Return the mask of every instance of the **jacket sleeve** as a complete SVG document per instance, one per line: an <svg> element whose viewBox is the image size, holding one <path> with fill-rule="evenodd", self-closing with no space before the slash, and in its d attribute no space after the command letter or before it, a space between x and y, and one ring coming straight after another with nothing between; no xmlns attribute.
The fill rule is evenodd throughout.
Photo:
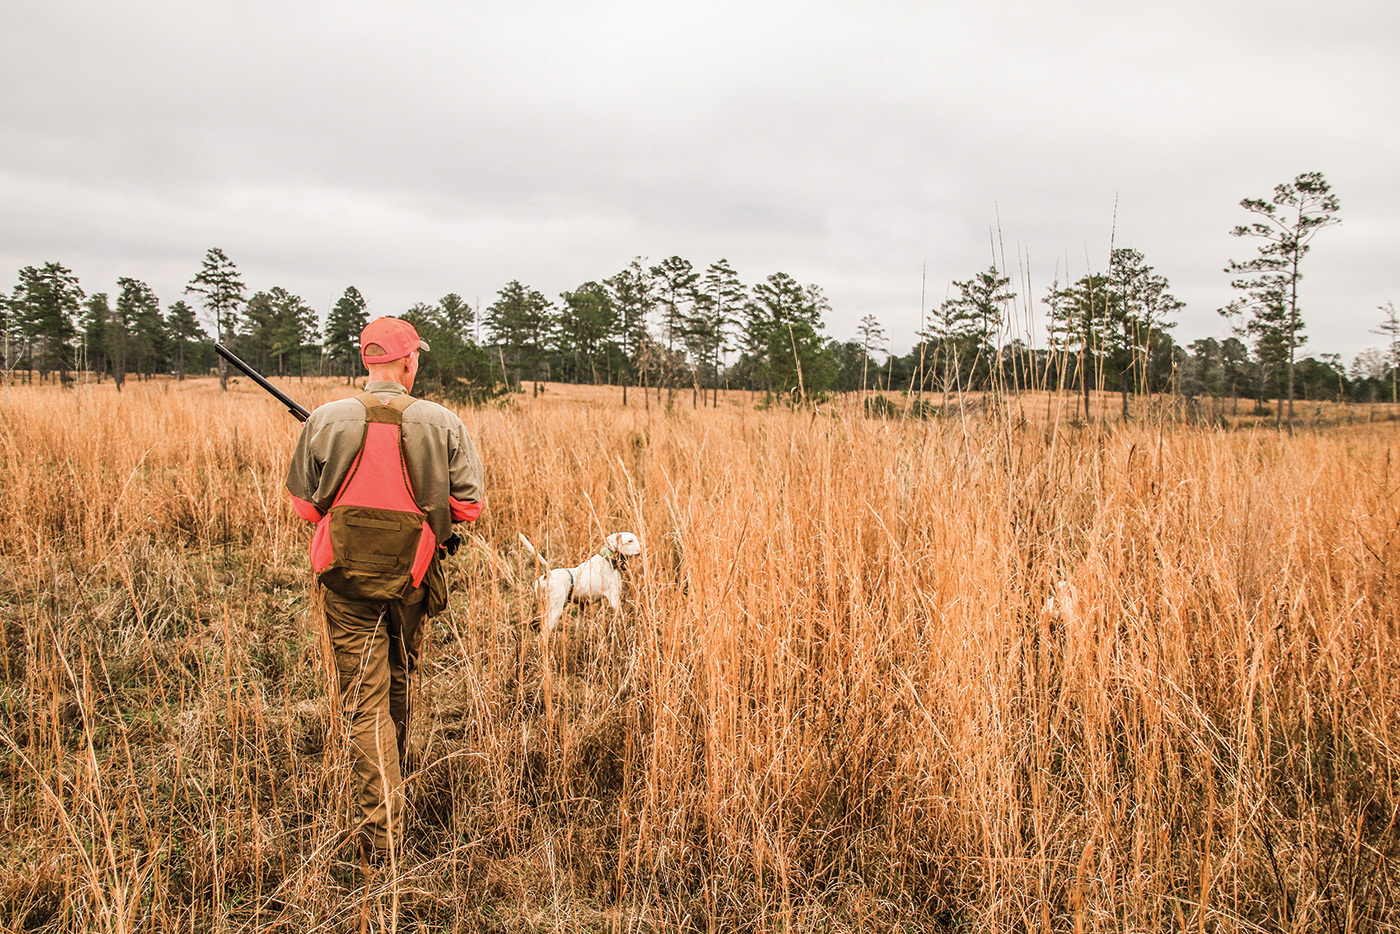
<svg viewBox="0 0 1400 934"><path fill-rule="evenodd" d="M321 424L314 414L303 426L288 467L286 486L293 508L302 519L315 523L323 516L315 504L316 492L319 486L324 464L314 453L314 438Z"/></svg>
<svg viewBox="0 0 1400 934"><path fill-rule="evenodd" d="M449 506L453 522L474 521L480 516L483 506L483 468L474 446L463 425L459 421L453 427L449 437Z"/></svg>

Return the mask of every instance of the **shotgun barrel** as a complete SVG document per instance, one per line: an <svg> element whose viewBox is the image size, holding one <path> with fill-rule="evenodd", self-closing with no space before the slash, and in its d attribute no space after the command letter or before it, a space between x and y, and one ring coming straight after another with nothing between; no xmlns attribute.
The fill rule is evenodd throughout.
<svg viewBox="0 0 1400 934"><path fill-rule="evenodd" d="M215 342L214 347L217 353L238 370L254 381L287 408L290 413L300 421L304 422L309 418L310 412L285 394L221 343Z"/></svg>

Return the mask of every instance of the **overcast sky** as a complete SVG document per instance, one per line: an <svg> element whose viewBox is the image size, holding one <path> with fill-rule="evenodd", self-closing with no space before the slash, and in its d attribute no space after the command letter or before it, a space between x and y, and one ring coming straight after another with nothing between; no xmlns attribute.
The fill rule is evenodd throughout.
<svg viewBox="0 0 1400 934"><path fill-rule="evenodd" d="M748 284L779 270L823 287L832 303L828 331L849 339L862 315L876 315L899 353L915 340L925 265L927 306L994 259L1031 290L1035 316L1049 282L1104 269L1111 244L1139 248L1185 302L1177 340L1229 333L1216 311L1232 297L1223 265L1255 249L1227 232L1247 217L1237 204L1305 171L1322 171L1341 201L1343 225L1322 231L1305 263L1302 302L1313 352L1354 353L1380 343L1377 305L1400 298L1400 65L1400 3L1387 2L887 2L839 3L493 2L11 2L0 35L0 285L10 286L20 266L59 260L75 272L88 292L115 291L119 275L147 280L166 305L178 298L210 246L223 247L253 290L283 285L323 313L349 284L362 290L373 314L393 314L451 291L486 304L512 278L550 295L621 270L632 257L683 256L699 267L725 256Z"/></svg>

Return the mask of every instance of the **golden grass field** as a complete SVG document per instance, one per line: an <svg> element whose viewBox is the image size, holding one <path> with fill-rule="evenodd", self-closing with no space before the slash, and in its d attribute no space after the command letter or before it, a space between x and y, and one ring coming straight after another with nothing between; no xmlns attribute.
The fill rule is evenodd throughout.
<svg viewBox="0 0 1400 934"><path fill-rule="evenodd" d="M364 882L343 840L351 819L339 725L332 713L305 550L309 530L287 506L281 480L298 424L254 388L197 381L0 389L0 926L31 931L1396 931L1400 913L1400 425L1361 417L1288 435L1143 422L1080 425L1044 395L928 421L865 418L858 407L760 411L740 392L709 409L604 391L558 387L462 415L487 465L487 511L449 568L454 603L436 623L418 694L409 850L396 869ZM630 567L625 613L572 612L547 651L532 628L531 567L515 540L522 530L558 564L579 562L613 530L636 530L648 551ZM343 383L288 381L288 392L309 405L352 392Z"/></svg>

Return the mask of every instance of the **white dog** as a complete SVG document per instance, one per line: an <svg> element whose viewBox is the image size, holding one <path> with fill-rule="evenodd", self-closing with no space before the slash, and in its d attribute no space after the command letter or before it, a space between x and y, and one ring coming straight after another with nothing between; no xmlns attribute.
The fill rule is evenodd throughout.
<svg viewBox="0 0 1400 934"><path fill-rule="evenodd" d="M616 614L621 612L622 573L628 559L642 553L638 537L630 532L608 534L603 548L576 567L548 570L535 581L536 594L543 607L542 633L548 639L569 602L585 603L592 601L606 600ZM549 567L523 533L518 537L533 557Z"/></svg>

